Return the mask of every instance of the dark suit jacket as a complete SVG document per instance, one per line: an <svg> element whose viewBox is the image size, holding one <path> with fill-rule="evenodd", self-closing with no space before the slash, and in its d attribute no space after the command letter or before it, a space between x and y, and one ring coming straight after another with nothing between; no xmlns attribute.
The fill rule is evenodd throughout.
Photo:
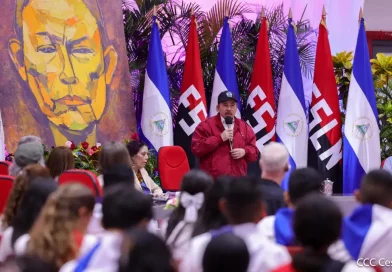
<svg viewBox="0 0 392 272"><path fill-rule="evenodd" d="M278 209L279 209L285 206L283 194L284 190L276 183L273 181L265 179L260 179L260 185L262 189L263 193L263 199L265 202L267 206L267 214L270 215L274 215Z"/></svg>

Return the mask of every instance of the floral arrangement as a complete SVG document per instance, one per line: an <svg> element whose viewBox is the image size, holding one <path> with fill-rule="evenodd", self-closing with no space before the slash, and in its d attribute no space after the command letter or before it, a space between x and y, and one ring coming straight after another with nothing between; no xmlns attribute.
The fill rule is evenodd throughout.
<svg viewBox="0 0 392 272"><path fill-rule="evenodd" d="M179 199L176 197L170 199L166 202L166 206L165 204L164 210L173 209L177 208L179 204Z"/></svg>

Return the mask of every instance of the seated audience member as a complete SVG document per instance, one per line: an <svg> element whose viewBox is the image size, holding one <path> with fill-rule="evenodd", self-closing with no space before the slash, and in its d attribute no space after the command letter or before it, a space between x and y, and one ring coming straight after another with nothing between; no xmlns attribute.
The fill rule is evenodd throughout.
<svg viewBox="0 0 392 272"><path fill-rule="evenodd" d="M198 218L193 231L192 237L194 237L207 232L211 230L215 230L227 225L227 220L219 208L219 201L223 198L228 186L233 179L233 177L227 176L222 176L217 178L208 192L207 192L205 200L201 209L201 214Z"/></svg>
<svg viewBox="0 0 392 272"><path fill-rule="evenodd" d="M23 168L31 164L39 164L45 167L45 163L43 155L44 151L42 144L39 142L28 142L18 146L14 155L14 161L9 169L9 174L12 176L18 176Z"/></svg>
<svg viewBox="0 0 392 272"><path fill-rule="evenodd" d="M0 244L0 262L4 261L15 254L20 255L24 253L27 239L28 239L28 234L47 199L50 194L56 190L57 186L56 182L53 179L38 177L31 181L27 188L21 201L20 207L18 208L10 226L5 231Z"/></svg>
<svg viewBox="0 0 392 272"><path fill-rule="evenodd" d="M80 248L94 242L84 236L94 208L95 202L95 197L90 189L78 183L73 183L60 186L57 191L50 195L30 233L30 239L27 243L27 247L26 254L36 256L45 262L54 265L58 269L66 262L75 258L78 256Z"/></svg>
<svg viewBox="0 0 392 272"><path fill-rule="evenodd" d="M166 242L172 251L174 259L181 260L186 250L188 242L192 237L192 233L200 211L203 204L206 192L209 190L213 183L212 177L206 173L200 170L192 170L183 177L181 185L181 193L179 199L179 206L174 210L169 219L165 237L166 238Z"/></svg>
<svg viewBox="0 0 392 272"><path fill-rule="evenodd" d="M148 146L143 142L139 140L135 140L128 143L127 148L132 161L132 166L135 173L135 185L137 189L147 194L151 194L158 195L163 193L162 189L154 182L145 169L146 164L148 160Z"/></svg>
<svg viewBox="0 0 392 272"><path fill-rule="evenodd" d="M58 178L64 171L74 169L75 167L75 163L74 156L72 152L72 150L67 147L63 146L60 146L55 148L51 151L46 163L46 165L48 168L50 172L52 177L57 181Z"/></svg>
<svg viewBox="0 0 392 272"><path fill-rule="evenodd" d="M289 154L285 146L283 144L272 142L264 146L260 159L259 163L262 171L260 184L261 184L264 195L263 197L265 200L267 207L267 215L274 215L278 209L283 207L285 204L283 195L284 191L281 186L281 184L286 174L289 169Z"/></svg>
<svg viewBox="0 0 392 272"><path fill-rule="evenodd" d="M117 164L105 170L103 174L103 183L104 181L103 187L104 193L110 188L115 185L122 184L126 184L134 190L134 174L132 169L129 165L123 164ZM98 234L103 232L104 230L101 223L102 221L102 204L98 202L95 205L93 215L88 228L87 233L92 234Z"/></svg>
<svg viewBox="0 0 392 272"><path fill-rule="evenodd" d="M131 187L126 184L120 184L110 187L105 191L102 206L102 214L103 212L102 222L105 232L101 234L99 240L95 243L90 245L88 249L84 250L78 258L65 264L61 269L60 272L73 271L96 271L117 272L122 240L124 231L130 228L135 227L142 229L146 229L150 220L152 219L152 199Z"/></svg>
<svg viewBox="0 0 392 272"><path fill-rule="evenodd" d="M292 227L292 222L296 205L303 197L310 193L320 192L323 180L322 176L314 168L301 168L293 171L289 177L288 192L285 192L285 200L288 207L279 209L274 216L265 217L258 225L258 226L262 234L270 240L282 245L291 246L296 244Z"/></svg>
<svg viewBox="0 0 392 272"><path fill-rule="evenodd" d="M339 239L341 233L342 221L342 215L339 209L335 203L323 196L314 193L306 196L298 203L293 220L293 226L295 235L297 240L304 250L294 255L292 262L273 271L276 272L305 272L322 271L335 272L376 271L371 268L359 267L356 262L352 261L346 263L334 260L327 254L327 248Z"/></svg>
<svg viewBox="0 0 392 272"><path fill-rule="evenodd" d="M16 179L13 187L8 198L7 202L2 219L2 226L3 230L11 225L16 213L19 208L24 196L26 191L28 188L31 181L38 177L50 178L50 172L46 167L36 164L30 165L26 167L22 173Z"/></svg>
<svg viewBox="0 0 392 272"><path fill-rule="evenodd" d="M105 186L104 185L104 175L103 177L104 172L117 165L126 165L132 167L131 160L127 149L125 145L121 143L112 141L107 143L103 145L101 150L99 154L98 163L98 169L100 174L98 177L101 187Z"/></svg>
<svg viewBox="0 0 392 272"><path fill-rule="evenodd" d="M374 170L365 175L361 183L360 190L355 192L356 199L362 204L356 208L351 215L345 218L343 224L342 240L346 249L353 260L361 258L375 258L375 263L382 265L385 260L392 260L392 252L390 248L390 244L392 240L392 175L385 170ZM392 272L392 266L387 267L382 267L383 271Z"/></svg>
<svg viewBox="0 0 392 272"><path fill-rule="evenodd" d="M153 272L177 272L177 264L172 260L170 251L162 239L144 230L136 229L132 229L125 237L122 247L122 252L119 261L119 268L118 272L144 271Z"/></svg>
<svg viewBox="0 0 392 272"><path fill-rule="evenodd" d="M30 143L38 143L42 145L42 140L38 137L33 135L29 135L21 138L18 143L18 147L23 144ZM21 169L21 167L17 165L15 161L14 160L9 168L9 175L13 176L17 176L17 175Z"/></svg>
<svg viewBox="0 0 392 272"><path fill-rule="evenodd" d="M259 231L256 224L260 221L264 212L264 205L262 197L262 192L257 179L245 177L234 178L229 185L226 194L219 204L223 214L226 216L230 225L217 230L194 237L189 244L188 251L180 266L180 271L187 272L191 271L194 272L203 270L202 265L203 256L207 245L213 237L226 232L231 232L240 237L244 240L248 247L250 255L249 272L269 271L283 264L290 262L290 256L285 248L270 241L264 238Z"/></svg>
<svg viewBox="0 0 392 272"><path fill-rule="evenodd" d="M47 263L43 261L37 257L35 256L25 255L23 256L19 256L11 260L6 261L4 264L0 265L0 271L5 272L56 272L58 271L55 266L49 263Z"/></svg>
<svg viewBox="0 0 392 272"><path fill-rule="evenodd" d="M231 233L225 233L211 239L206 248L203 258L203 272L214 272L218 271L233 272L246 272L248 268L250 257L249 251L244 241L239 237Z"/></svg>

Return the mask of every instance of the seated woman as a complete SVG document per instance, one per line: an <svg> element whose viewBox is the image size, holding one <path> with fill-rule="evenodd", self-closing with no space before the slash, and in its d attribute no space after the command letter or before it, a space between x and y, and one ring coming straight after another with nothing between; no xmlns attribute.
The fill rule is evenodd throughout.
<svg viewBox="0 0 392 272"><path fill-rule="evenodd" d="M75 162L73 154L71 150L67 147L63 146L59 146L59 147L54 148L50 153L49 157L48 157L46 165L49 170L52 177L53 178L57 181L58 178L64 171L74 169L75 167Z"/></svg>
<svg viewBox="0 0 392 272"><path fill-rule="evenodd" d="M148 173L145 169L146 164L148 159L148 146L143 142L139 140L135 140L130 142L127 146L128 151L130 156L131 156L132 166L135 173L135 186L138 190L142 191L146 194L151 194L158 195L163 193L162 189L156 184L148 174Z"/></svg>

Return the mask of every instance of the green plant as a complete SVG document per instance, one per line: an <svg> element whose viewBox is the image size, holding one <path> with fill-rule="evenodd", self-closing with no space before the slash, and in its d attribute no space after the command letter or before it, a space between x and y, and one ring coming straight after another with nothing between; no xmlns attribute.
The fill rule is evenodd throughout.
<svg viewBox="0 0 392 272"><path fill-rule="evenodd" d="M343 101L343 113L342 117L344 120L344 114L346 107L349 87L351 78L352 70L353 52L344 51L344 52L339 53L332 57L334 68L336 82L338 90L339 99Z"/></svg>

